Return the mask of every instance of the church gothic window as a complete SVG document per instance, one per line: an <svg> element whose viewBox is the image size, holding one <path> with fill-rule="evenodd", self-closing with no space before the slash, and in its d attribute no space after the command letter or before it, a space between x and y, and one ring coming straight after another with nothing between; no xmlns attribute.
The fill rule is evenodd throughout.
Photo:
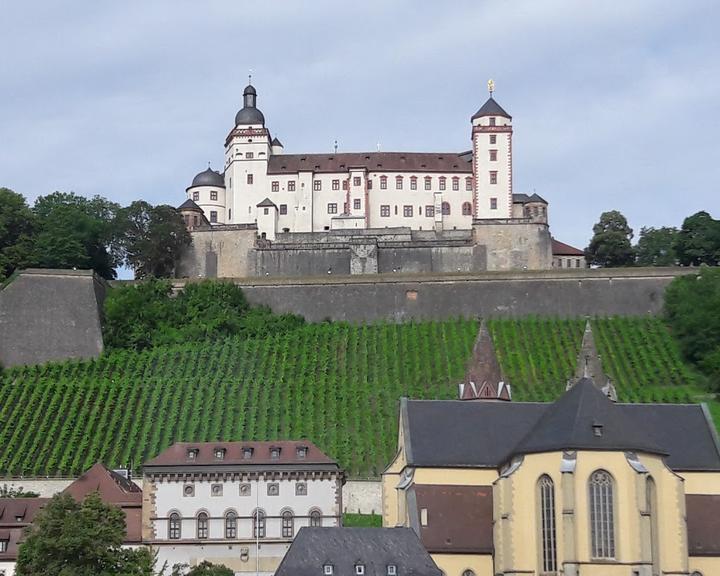
<svg viewBox="0 0 720 576"><path fill-rule="evenodd" d="M615 559L615 531L614 508L614 482L609 473L603 470L598 470L591 475L589 482L590 527L592 550L592 557L598 559Z"/></svg>
<svg viewBox="0 0 720 576"><path fill-rule="evenodd" d="M538 482L540 532L542 549L541 554L542 573L555 573L557 570L557 552L556 529L555 502L554 484L551 478L547 475L543 475Z"/></svg>

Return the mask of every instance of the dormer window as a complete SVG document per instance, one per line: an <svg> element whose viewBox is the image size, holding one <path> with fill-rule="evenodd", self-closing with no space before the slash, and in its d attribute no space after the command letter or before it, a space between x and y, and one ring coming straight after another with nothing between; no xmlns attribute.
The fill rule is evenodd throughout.
<svg viewBox="0 0 720 576"><path fill-rule="evenodd" d="M296 449L296 454L298 459L305 459L308 450L306 446L298 446Z"/></svg>
<svg viewBox="0 0 720 576"><path fill-rule="evenodd" d="M216 460L224 460L226 452L227 451L223 448L215 448L214 452L214 456Z"/></svg>
<svg viewBox="0 0 720 576"><path fill-rule="evenodd" d="M253 454L253 448L251 447L244 447L242 452L243 454L243 459L247 460L252 458Z"/></svg>
<svg viewBox="0 0 720 576"><path fill-rule="evenodd" d="M357 563L359 564L355 564L355 575L358 576L364 576L365 572L365 568L364 564Z"/></svg>
<svg viewBox="0 0 720 576"><path fill-rule="evenodd" d="M188 460L196 460L199 453L198 449L194 448L187 450L186 456Z"/></svg>
<svg viewBox="0 0 720 576"><path fill-rule="evenodd" d="M271 459L275 460L279 459L281 450L280 447L271 447L270 450L270 455Z"/></svg>
<svg viewBox="0 0 720 576"><path fill-rule="evenodd" d="M332 576L333 574L333 565L329 564L325 564L323 567L323 572L324 576Z"/></svg>
<svg viewBox="0 0 720 576"><path fill-rule="evenodd" d="M593 422L592 427L593 431L593 435L596 437L602 437L603 435L603 425L597 422Z"/></svg>
<svg viewBox="0 0 720 576"><path fill-rule="evenodd" d="M397 576L397 566L393 564L389 564L388 566L387 564L387 573L386 571L387 576Z"/></svg>

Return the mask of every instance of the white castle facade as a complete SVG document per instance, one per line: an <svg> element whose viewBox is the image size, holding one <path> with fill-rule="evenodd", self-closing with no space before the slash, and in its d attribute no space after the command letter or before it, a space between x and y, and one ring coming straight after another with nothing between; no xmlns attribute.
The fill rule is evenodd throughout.
<svg viewBox="0 0 720 576"><path fill-rule="evenodd" d="M244 107L236 114L234 126L225 140L224 174L209 169L197 175L187 190L187 198L201 208L209 225L256 223L261 234L272 241L278 232L317 232L345 229L375 229L405 227L415 230L470 230L474 221L533 217L546 221L546 202L537 196L531 198L524 194L513 196L512 177L512 118L491 96L471 118L472 149L466 152L430 153L377 152L359 153L287 154L277 138L273 138L257 105L257 92L251 84L244 89Z"/></svg>

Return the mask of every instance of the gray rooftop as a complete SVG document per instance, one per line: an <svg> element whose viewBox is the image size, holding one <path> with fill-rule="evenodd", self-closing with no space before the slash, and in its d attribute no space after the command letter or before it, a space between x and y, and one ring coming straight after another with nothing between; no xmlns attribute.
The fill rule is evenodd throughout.
<svg viewBox="0 0 720 576"><path fill-rule="evenodd" d="M364 564L364 576L387 576L387 565L396 565L397 576L441 576L441 572L421 543L417 535L412 529L400 527L388 528L317 528L301 527L274 576L323 576L323 565L332 565L334 576L353 576L355 572L355 565Z"/></svg>
<svg viewBox="0 0 720 576"><path fill-rule="evenodd" d="M511 116L496 102L492 96L483 104L483 105L472 117L473 120L480 117L489 116L500 116L505 117L511 120Z"/></svg>

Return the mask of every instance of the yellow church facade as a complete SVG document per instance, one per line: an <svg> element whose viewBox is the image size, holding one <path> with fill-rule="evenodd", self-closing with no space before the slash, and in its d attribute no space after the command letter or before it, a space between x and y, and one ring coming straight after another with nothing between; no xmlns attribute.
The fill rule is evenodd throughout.
<svg viewBox="0 0 720 576"><path fill-rule="evenodd" d="M524 576L537 575L592 576L720 576L720 442L707 410L701 405L621 404L613 401L614 389L601 370L588 326L583 344L583 370L555 403L519 403L497 392L505 387L488 335L481 332L475 351L475 363L460 394L465 400L443 401L401 400L398 453L383 477L383 525L414 527L424 544L446 576Z"/></svg>

